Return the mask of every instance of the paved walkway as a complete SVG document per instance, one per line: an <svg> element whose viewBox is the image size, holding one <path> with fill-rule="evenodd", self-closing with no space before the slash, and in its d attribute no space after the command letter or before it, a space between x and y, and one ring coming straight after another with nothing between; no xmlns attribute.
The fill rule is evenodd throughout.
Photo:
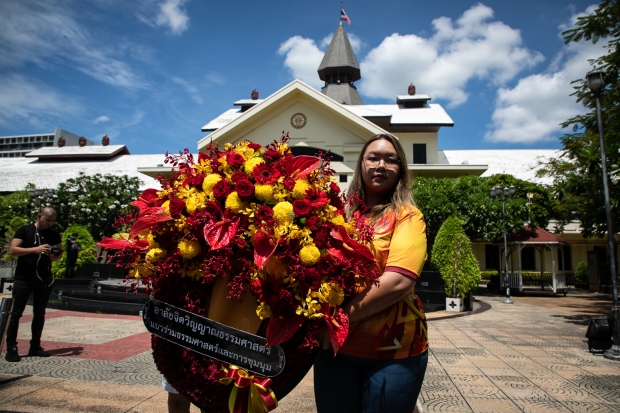
<svg viewBox="0 0 620 413"><path fill-rule="evenodd" d="M455 317L443 312L429 313L429 331L431 343L428 369L419 402L424 412L620 412L620 364L589 353L584 335L589 317L608 315L611 304L608 297L595 294L570 294L566 297L513 297L515 305L502 304L503 297L480 297L478 313ZM0 412L120 412L166 413L166 393L160 388L160 376L152 360L149 348L149 338L139 317L81 313L49 310L42 345L55 356L48 358L24 357L20 363L0 362ZM281 401L276 412L285 413L315 412L311 371L295 390ZM30 317L24 315L20 329L20 349L24 352L28 347Z"/></svg>

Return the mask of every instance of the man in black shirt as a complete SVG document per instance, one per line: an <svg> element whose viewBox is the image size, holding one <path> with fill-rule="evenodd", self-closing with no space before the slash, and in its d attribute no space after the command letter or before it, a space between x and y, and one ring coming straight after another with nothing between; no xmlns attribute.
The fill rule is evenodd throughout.
<svg viewBox="0 0 620 413"><path fill-rule="evenodd" d="M45 310L51 291L51 285L53 281L51 266L52 261L59 259L62 253L60 234L52 227L56 220L57 214L53 208L44 207L39 214L37 222L22 227L17 230L11 242L10 254L18 257L12 294L14 303L7 331L7 352L5 359L10 362L19 362L21 358L17 350L17 337L19 322L31 292L33 296L33 317L31 325L32 337L30 344L29 356L49 357L50 355L41 348L40 342L45 319Z"/></svg>

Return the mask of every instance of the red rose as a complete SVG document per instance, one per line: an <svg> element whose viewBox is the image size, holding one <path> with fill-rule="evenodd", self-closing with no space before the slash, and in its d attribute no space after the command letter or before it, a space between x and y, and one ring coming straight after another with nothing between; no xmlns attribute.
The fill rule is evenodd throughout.
<svg viewBox="0 0 620 413"><path fill-rule="evenodd" d="M226 179L222 179L216 183L213 188L213 192L216 199L221 200L225 200L228 195L230 194L231 190L230 185Z"/></svg>
<svg viewBox="0 0 620 413"><path fill-rule="evenodd" d="M283 182L284 186L287 190L292 191L294 188L296 181L291 177L286 177Z"/></svg>
<svg viewBox="0 0 620 413"><path fill-rule="evenodd" d="M273 218L273 212L272 208L266 205L261 205L259 209L256 214L256 219L258 222L263 221L269 220L269 219Z"/></svg>
<svg viewBox="0 0 620 413"><path fill-rule="evenodd" d="M188 177L184 182L183 184L185 185L189 184L196 187L201 187L204 180L205 176L204 174L199 174L197 175Z"/></svg>
<svg viewBox="0 0 620 413"><path fill-rule="evenodd" d="M308 291L309 289L314 290L318 290L321 284L321 277L318 271L314 268L306 268L298 277L299 284L302 291Z"/></svg>
<svg viewBox="0 0 620 413"><path fill-rule="evenodd" d="M311 214L312 210L312 204L307 200L304 199L300 200L296 200L292 203L295 216L299 218L306 217Z"/></svg>
<svg viewBox="0 0 620 413"><path fill-rule="evenodd" d="M170 213L173 218L179 218L186 206L184 201L178 198L172 198L170 201L169 205Z"/></svg>
<svg viewBox="0 0 620 413"><path fill-rule="evenodd" d="M241 171L237 171L230 178L232 182L236 183L241 180L244 179L249 179L248 175L245 172Z"/></svg>
<svg viewBox="0 0 620 413"><path fill-rule="evenodd" d="M228 152L226 156L226 160L229 165L235 168L239 168L244 164L245 160L243 156L237 153L232 153Z"/></svg>
<svg viewBox="0 0 620 413"><path fill-rule="evenodd" d="M329 254L321 256L317 264L317 268L319 273L324 276L327 276L334 273L336 271L337 267L335 258Z"/></svg>
<svg viewBox="0 0 620 413"><path fill-rule="evenodd" d="M308 217L305 222L305 227L310 230L314 231L318 229L320 225L320 220L318 216L314 215L313 215L309 217Z"/></svg>
<svg viewBox="0 0 620 413"><path fill-rule="evenodd" d="M261 184L272 184L276 182L280 176L280 172L276 169L264 163L259 163L261 164L256 165L252 172L252 174L257 182Z"/></svg>
<svg viewBox="0 0 620 413"><path fill-rule="evenodd" d="M248 147L254 150L258 150L261 149L261 145L259 144L254 143L250 142L248 145Z"/></svg>
<svg viewBox="0 0 620 413"><path fill-rule="evenodd" d="M253 184L247 179L242 179L235 183L235 189L237 192L241 201L248 201L252 199L254 195L255 189Z"/></svg>

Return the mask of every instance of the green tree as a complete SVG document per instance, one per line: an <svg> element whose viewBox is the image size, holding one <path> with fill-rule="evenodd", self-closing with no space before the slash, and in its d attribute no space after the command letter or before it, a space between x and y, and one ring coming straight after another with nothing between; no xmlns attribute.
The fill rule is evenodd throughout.
<svg viewBox="0 0 620 413"><path fill-rule="evenodd" d="M550 191L541 185L517 179L510 175L501 174L486 178L475 176L465 176L457 178L417 178L413 184L414 199L424 215L427 226L427 232L431 245L443 222L451 216L458 216L464 223L465 234L471 239L492 241L500 237L503 233L502 210L501 202L494 201L490 196L490 189L495 186L507 187L513 185L516 189L515 195L506 201L507 232L523 231L526 222L535 227L546 227L556 213L556 203ZM528 204L528 193L534 196Z"/></svg>
<svg viewBox="0 0 620 413"><path fill-rule="evenodd" d="M478 262L473 254L471 247L471 242L465 234L461 219L455 216L451 216L444 223L438 232L437 236L433 245L431 259L433 264L440 272L444 283L446 294L450 297L456 298L457 297L465 298L469 292L474 291L477 287L480 281L481 275Z"/></svg>
<svg viewBox="0 0 620 413"><path fill-rule="evenodd" d="M95 239L99 240L116 232L112 225L119 216L125 214L131 208L130 203L138 197L141 181L135 177L94 174L90 175L79 174L80 176L60 184L53 195L54 203L58 213L57 221L62 231L66 226L75 224L85 226Z"/></svg>
<svg viewBox="0 0 620 413"><path fill-rule="evenodd" d="M550 160L538 174L554 177L554 190L560 203L561 218L562 224L578 218L581 222L583 236L597 236L601 237L607 233L606 219L602 181L601 155L598 134L598 124L595 100L587 85L585 78L572 81L575 91L572 95L590 111L569 119L561 125L565 127L572 127L574 133L566 134L561 139L563 149L561 158ZM594 69L605 71L606 87L600 97L604 129L605 134L604 138L608 163L611 175L617 175L620 160L620 86L618 79L620 64L620 52L618 48L620 37L620 2L616 0L603 0L595 11L590 15L579 17L574 28L563 32L565 43L590 41L596 44L603 39L600 58L589 61ZM620 185L610 185L610 195L613 223L616 229L620 228L620 217L618 213L618 201L620 197Z"/></svg>
<svg viewBox="0 0 620 413"><path fill-rule="evenodd" d="M96 243L86 227L79 225L70 225L62 235L62 240L63 250L67 240L73 233L78 234L78 241L81 245L82 249L79 253L75 269L76 273L77 273L84 263L96 263ZM52 263L52 272L55 278L64 278L66 269L66 257L64 254L62 258Z"/></svg>

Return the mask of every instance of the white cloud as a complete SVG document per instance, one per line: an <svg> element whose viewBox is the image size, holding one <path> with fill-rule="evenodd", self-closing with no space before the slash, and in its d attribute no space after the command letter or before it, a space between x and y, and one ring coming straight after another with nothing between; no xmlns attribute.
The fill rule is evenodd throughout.
<svg viewBox="0 0 620 413"><path fill-rule="evenodd" d="M44 127L49 129L49 124L55 122L60 118L78 115L81 111L80 105L72 98L66 97L56 90L37 81L20 74L12 73L7 73L0 76L0 121L0 125L4 126L24 122L38 128Z"/></svg>
<svg viewBox="0 0 620 413"><path fill-rule="evenodd" d="M569 43L553 60L546 72L525 77L519 80L515 88L500 88L497 94L496 105L488 131L485 135L485 140L495 142L506 142L528 144L548 140L556 140L563 132L559 124L580 113L586 110L580 103L576 103L576 97L570 96L574 91L571 81L584 77L592 68L587 60L601 56L604 52L602 46L605 42L594 45L590 42ZM559 28L561 32L570 27L564 25ZM571 21L576 21L576 17L572 16Z"/></svg>
<svg viewBox="0 0 620 413"><path fill-rule="evenodd" d="M446 17L441 17L433 21L434 33L430 39L411 34L400 35L396 33L388 37L377 47L370 51L360 64L363 78L358 87L362 94L369 97L391 99L398 94L404 94L408 85L412 82L420 93L428 94L435 98L446 99L452 107L465 103L468 97L467 84L471 79L484 79L495 85L501 85L512 79L523 69L534 66L543 60L542 54L523 48L520 33L501 22L493 21L493 10L485 5L479 4L470 8L455 22Z"/></svg>
<svg viewBox="0 0 620 413"><path fill-rule="evenodd" d="M173 82L182 86L190 96L196 103L201 104L203 103L203 100L197 88L190 83L182 79L177 77L173 77L172 80Z"/></svg>
<svg viewBox="0 0 620 413"><path fill-rule="evenodd" d="M156 24L159 26L168 26L173 34L180 34L188 29L189 19L183 6L187 0L167 0L159 5L159 12L156 18Z"/></svg>
<svg viewBox="0 0 620 413"><path fill-rule="evenodd" d="M146 87L146 83L142 78L141 74L134 70L129 63L118 58L124 49L132 49L126 45L108 44L95 39L89 34L89 29L79 23L71 8L62 3L58 4L43 0L34 0L27 2L19 0L3 0L0 4L0 14L2 21L0 25L0 67L20 67L30 62L34 63L46 69L56 65L78 70L100 81L114 86L133 89ZM127 50L126 57L132 57L131 50Z"/></svg>
<svg viewBox="0 0 620 413"><path fill-rule="evenodd" d="M295 36L290 38L282 44L278 50L278 54L282 55L286 55L284 64L291 72L294 78L299 79L313 87L318 88L322 87L323 83L319 78L317 72L319 66L324 55L324 52L320 50L312 39L304 38L300 36Z"/></svg>
<svg viewBox="0 0 620 413"><path fill-rule="evenodd" d="M104 115L100 116L95 119L94 119L93 123L97 124L100 123L105 122L109 122L110 120L111 119L107 116Z"/></svg>

